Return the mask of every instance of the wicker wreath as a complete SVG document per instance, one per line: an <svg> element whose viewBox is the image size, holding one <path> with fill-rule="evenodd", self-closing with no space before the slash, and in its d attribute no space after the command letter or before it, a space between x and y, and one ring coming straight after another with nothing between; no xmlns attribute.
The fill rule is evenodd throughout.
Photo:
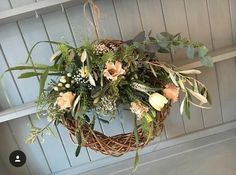
<svg viewBox="0 0 236 175"><path fill-rule="evenodd" d="M38 65L16 66L6 71L17 70L26 70L29 72L24 72L18 77L25 78L40 76L40 87L38 103L43 106L48 106L48 116L49 122L47 126L41 129L33 126L31 130L31 134L27 140L28 143L33 143L40 134L43 135L43 131L47 130L51 123L57 124L61 124L68 129L72 141L78 145L76 152L76 157L79 153L81 147L88 147L103 154L117 157L131 151L137 151L142 148L155 138L160 135L164 127L164 122L168 115L171 107L171 103L177 101L180 89L185 95L180 107L181 114L185 113L190 118L190 104L200 107L204 104L211 102L208 90L205 85L187 74L198 74L202 72L195 70L178 70L175 66L159 62L156 53L171 53L179 48L185 48L189 55L194 57L196 55L204 62L210 63L208 52L206 47L200 43L196 43L181 37L179 34L173 35L166 33L157 34L157 38L151 37L147 39L145 33L142 32L133 39L128 41L105 39L86 44L78 48L74 48L67 43L55 42L46 42L54 44L58 47L58 51L53 54L50 60L54 62L53 66L45 65ZM135 114L135 122L134 131L129 133L123 133L112 136L107 136L100 132L94 129L94 123L96 116L102 114L115 116L117 107L122 104L128 105L131 112ZM45 83L49 75L58 77L57 81L52 80L46 90ZM94 111L94 116L91 123L87 113ZM31 49L27 61L32 60L31 54L38 42Z"/></svg>
<svg viewBox="0 0 236 175"><path fill-rule="evenodd" d="M134 132L115 135L116 136L107 136L102 133L95 130L92 130L90 126L88 124L84 124L82 127L78 127L77 123L78 122L71 117L71 118L66 117L63 122L63 125L69 130L70 136L73 142L76 143L76 141L72 137L76 136L76 132L79 128L82 138L81 146L90 148L91 149L95 151L97 151L105 155L108 155L116 157L122 156L124 154L128 152L138 150L136 149L142 148L146 145L156 137L160 136L164 128L164 122L168 115L170 110L171 105L170 101L162 110L163 111L157 112L157 114L155 120L153 120L154 125L153 132L153 137L149 138L146 137L143 130L140 127L138 130L138 138L139 140L137 145L134 134Z"/></svg>

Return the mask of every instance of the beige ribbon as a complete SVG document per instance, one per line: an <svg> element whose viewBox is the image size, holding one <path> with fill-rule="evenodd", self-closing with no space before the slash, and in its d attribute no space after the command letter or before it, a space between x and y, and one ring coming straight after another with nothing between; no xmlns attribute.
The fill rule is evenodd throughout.
<svg viewBox="0 0 236 175"><path fill-rule="evenodd" d="M89 23L91 26L92 24L92 28L93 26L97 35L98 39L100 38L100 31L99 24L100 14L100 10L97 5L92 1L94 0L85 0L83 7L84 15ZM88 5L90 9L91 7L92 15L93 20L90 19L86 12L86 8Z"/></svg>

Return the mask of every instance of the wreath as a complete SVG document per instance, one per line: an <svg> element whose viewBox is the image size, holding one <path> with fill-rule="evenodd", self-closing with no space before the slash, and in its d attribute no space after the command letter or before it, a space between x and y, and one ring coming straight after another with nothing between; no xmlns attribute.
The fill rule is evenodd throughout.
<svg viewBox="0 0 236 175"><path fill-rule="evenodd" d="M26 63L33 63L22 66L12 67L6 71L25 70L18 78L22 78L39 77L40 87L37 103L39 111L47 109L48 125L43 128L32 126L30 136L25 140L29 143L33 143L38 136L42 136L44 131L48 131L51 125L62 125L67 128L73 141L77 143L78 147L76 151L78 157L81 147L87 147L107 155L116 156L120 156L130 151L137 151L146 145L163 131L164 122L169 113L172 104L178 100L180 90L184 95L180 108L180 114L185 113L190 119L190 104L202 108L207 108L205 104L211 103L210 96L207 88L192 75L202 73L197 69L185 70L180 70L176 67L170 64L164 63L159 61L158 53L166 53L173 56L177 49L185 50L188 58L192 59L199 58L202 64L208 66L212 65L208 50L204 45L198 42L193 42L185 38L182 38L180 34L173 35L166 32L159 33L154 37L145 35L145 32L141 32L132 40L126 41L106 39L86 43L80 47L76 48L65 42L42 41L35 44L30 51ZM113 136L107 136L100 132L94 129L95 122L99 120L109 123L116 118L117 110L120 105L127 106L130 111L135 114L134 121L134 130L130 133L123 133ZM37 45L44 42L57 46L58 51L54 53L50 59L51 63L50 65L35 64L31 56L34 49ZM49 84L45 86L48 79L51 79Z"/></svg>

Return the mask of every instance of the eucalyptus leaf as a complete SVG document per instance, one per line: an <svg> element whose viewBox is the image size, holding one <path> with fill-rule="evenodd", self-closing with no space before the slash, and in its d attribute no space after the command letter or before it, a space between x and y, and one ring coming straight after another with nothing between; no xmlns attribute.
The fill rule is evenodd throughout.
<svg viewBox="0 0 236 175"><path fill-rule="evenodd" d="M191 45L190 44L187 48L187 54L188 58L193 59L194 59L195 50L193 46Z"/></svg>
<svg viewBox="0 0 236 175"><path fill-rule="evenodd" d="M214 66L213 65L213 63L211 57L207 55L207 56L202 57L200 60L202 64L202 65L210 67Z"/></svg>
<svg viewBox="0 0 236 175"><path fill-rule="evenodd" d="M198 53L199 57L205 57L207 55L208 51L209 50L205 47L207 46L202 46L198 48Z"/></svg>
<svg viewBox="0 0 236 175"><path fill-rule="evenodd" d="M140 32L138 35L137 35L134 37L133 42L143 42L145 39L145 31Z"/></svg>

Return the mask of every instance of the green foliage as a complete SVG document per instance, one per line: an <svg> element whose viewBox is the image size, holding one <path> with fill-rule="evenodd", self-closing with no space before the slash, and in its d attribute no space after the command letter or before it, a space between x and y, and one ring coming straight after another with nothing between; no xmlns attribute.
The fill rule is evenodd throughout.
<svg viewBox="0 0 236 175"><path fill-rule="evenodd" d="M211 104L211 100L207 87L191 76L201 72L197 70L180 70L172 65L158 62L157 53L175 54L178 49L184 49L189 59L199 59L203 65L212 66L212 62L207 49L202 43L192 41L181 37L180 33L175 35L165 32L157 34L156 37L146 36L145 32L142 32L132 39L127 41L107 40L96 41L92 43L88 42L78 48L74 48L65 42L41 41L35 44L30 51L26 61L27 65L12 67L5 71L24 71L18 78L24 78L39 77L39 97L37 103L40 108L47 107L49 123L45 128L38 128L32 125L30 137L26 141L30 143L34 142L38 136L43 136L44 131L50 132L50 124L59 125L64 123L66 119L73 119L78 126L76 132L76 136L78 144L75 155L79 155L83 141L86 141L86 137L80 132L80 128L84 125L89 126L90 132L94 129L96 119L107 124L114 118L119 105L127 105L136 116L134 119L134 129L133 133L137 147L134 166L136 170L139 160L138 152L139 138L139 133L141 128L145 135L145 141L147 142L155 137L156 121L156 115L162 106L173 101L170 97L166 96L164 92L166 85L172 85L177 89L184 93L184 98L179 109L181 114L185 113L190 119L191 105L202 108L208 108L207 104ZM45 43L56 46L58 49L50 58L52 65L35 64L31 55L34 49L41 43ZM57 78L52 80L48 87L45 84L51 75ZM155 99L150 102L150 98L154 93L161 99ZM93 118L88 117L89 112L93 112Z"/></svg>

